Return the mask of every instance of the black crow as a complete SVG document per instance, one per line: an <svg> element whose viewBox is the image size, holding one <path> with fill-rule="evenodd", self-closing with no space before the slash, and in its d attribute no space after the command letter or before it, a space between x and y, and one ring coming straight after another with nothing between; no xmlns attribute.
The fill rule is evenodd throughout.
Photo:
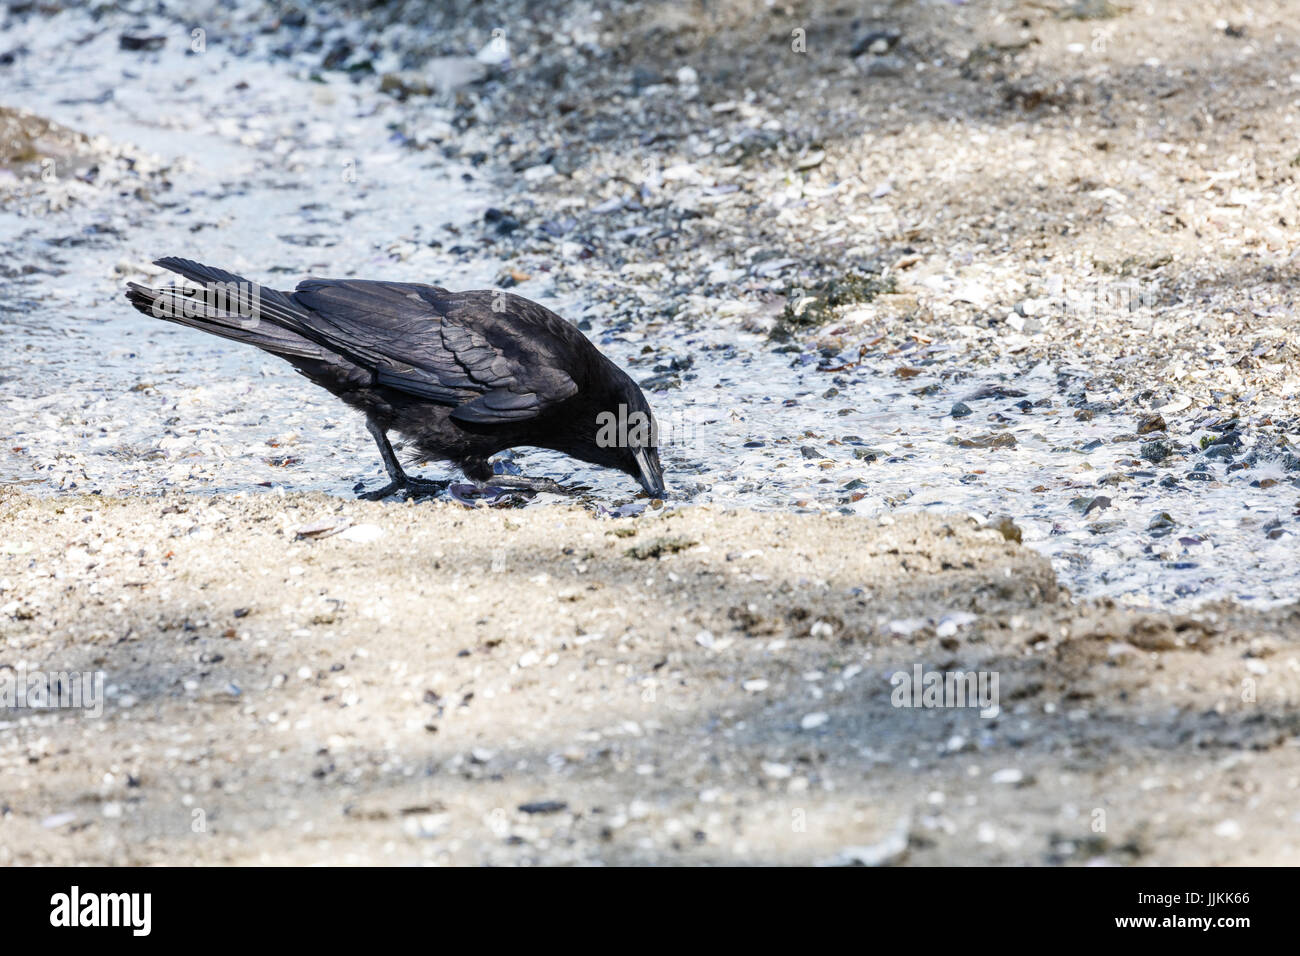
<svg viewBox="0 0 1300 956"><path fill-rule="evenodd" d="M455 292L433 285L377 281L308 279L290 293L264 287L228 272L172 256L154 263L193 283L156 290L130 282L127 298L142 313L258 347L287 360L296 370L364 414L392 482L362 497L379 499L403 490L417 494L443 490L448 484L407 477L386 435L391 430L406 438L425 459L451 462L476 484L541 491L568 491L549 479L494 474L489 456L515 446L542 447L632 475L651 498L665 496L654 418L640 386L598 350L575 326L537 303L495 290Z"/></svg>

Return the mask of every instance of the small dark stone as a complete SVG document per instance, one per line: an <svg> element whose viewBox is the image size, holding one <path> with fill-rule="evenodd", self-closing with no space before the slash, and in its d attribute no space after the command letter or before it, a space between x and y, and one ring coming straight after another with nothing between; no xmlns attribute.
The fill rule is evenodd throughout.
<svg viewBox="0 0 1300 956"><path fill-rule="evenodd" d="M1002 515L990 519L989 526L1001 533L1005 540L1022 543L1022 531L1010 516Z"/></svg>
<svg viewBox="0 0 1300 956"><path fill-rule="evenodd" d="M332 70L341 67L352 55L355 49L351 43L345 40L339 40L330 50L323 59L322 63L323 69Z"/></svg>
<svg viewBox="0 0 1300 956"><path fill-rule="evenodd" d="M568 806L567 802L556 800L544 800L522 804L517 807L522 812L528 814L551 814L564 811Z"/></svg>
<svg viewBox="0 0 1300 956"><path fill-rule="evenodd" d="M484 213L484 222L495 225L495 231L500 235L506 235L517 230L521 224L517 218L508 213L496 208L489 208Z"/></svg>
<svg viewBox="0 0 1300 956"><path fill-rule="evenodd" d="M963 402L958 402L953 405L950 413L952 418L961 418L966 417L972 414L971 408Z"/></svg>
<svg viewBox="0 0 1300 956"><path fill-rule="evenodd" d="M1144 435L1156 431L1166 431L1167 427L1166 423L1162 416L1158 414L1153 414L1140 418L1136 432L1140 435Z"/></svg>
<svg viewBox="0 0 1300 956"><path fill-rule="evenodd" d="M1163 536L1168 534L1177 526L1177 522L1166 512L1161 512L1154 517L1147 526L1147 530L1152 532L1157 536Z"/></svg>
<svg viewBox="0 0 1300 956"><path fill-rule="evenodd" d="M1026 397L1027 393L1021 390L998 385L988 385L982 387L966 397L965 402L988 399L1021 398Z"/></svg>
<svg viewBox="0 0 1300 956"><path fill-rule="evenodd" d="M665 390L675 388L680 388L682 383L680 377L674 373L669 372L650 376L640 382L643 388L654 390Z"/></svg>
<svg viewBox="0 0 1300 956"><path fill-rule="evenodd" d="M898 30L884 29L877 29L869 32L859 39L850 50L850 56L855 58L869 52L876 52L871 49L875 46L879 52L887 52L895 47L901 38L901 34ZM883 51L879 48L883 43Z"/></svg>
<svg viewBox="0 0 1300 956"><path fill-rule="evenodd" d="M957 443L960 448L1013 448L1018 445L1014 435L1007 433L991 434L975 438L960 439Z"/></svg>
<svg viewBox="0 0 1300 956"><path fill-rule="evenodd" d="M1235 449L1240 447L1242 443L1241 432L1235 429L1223 432L1220 436L1206 443L1205 448L1213 447L1225 445Z"/></svg>
<svg viewBox="0 0 1300 956"><path fill-rule="evenodd" d="M664 82L661 74L657 71L643 65L640 65L634 68L632 75L632 87L638 92L649 86L659 85Z"/></svg>
<svg viewBox="0 0 1300 956"><path fill-rule="evenodd" d="M1170 443L1161 439L1145 442L1140 451L1140 457L1153 463L1159 463L1173 454L1174 449Z"/></svg>
<svg viewBox="0 0 1300 956"><path fill-rule="evenodd" d="M146 36L142 35L121 34L119 38L119 48L128 51L156 51L162 49L166 42L166 37L159 35Z"/></svg>
<svg viewBox="0 0 1300 956"><path fill-rule="evenodd" d="M1116 518L1094 522L1088 526L1088 530L1091 534L1098 535L1105 534L1122 529L1126 526L1126 522L1122 519Z"/></svg>
<svg viewBox="0 0 1300 956"><path fill-rule="evenodd" d="M1096 510L1103 510L1110 507L1112 503L1112 499L1107 496L1096 496L1089 501L1082 511L1085 516Z"/></svg>

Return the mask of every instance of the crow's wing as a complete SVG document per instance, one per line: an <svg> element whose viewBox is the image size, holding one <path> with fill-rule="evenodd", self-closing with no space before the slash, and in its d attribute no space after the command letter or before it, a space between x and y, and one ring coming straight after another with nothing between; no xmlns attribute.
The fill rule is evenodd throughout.
<svg viewBox="0 0 1300 956"><path fill-rule="evenodd" d="M300 309L312 339L335 349L374 374L376 383L433 401L456 406L452 416L461 421L485 425L530 419L577 393L578 386L565 367L570 348L563 321L543 308L518 297L486 292L452 293L435 286L374 281L310 279L300 284L290 298Z"/></svg>

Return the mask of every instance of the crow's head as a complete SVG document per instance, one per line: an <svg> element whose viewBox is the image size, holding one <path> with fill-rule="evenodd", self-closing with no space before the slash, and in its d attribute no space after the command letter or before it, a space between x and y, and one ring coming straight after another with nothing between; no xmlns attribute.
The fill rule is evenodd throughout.
<svg viewBox="0 0 1300 956"><path fill-rule="evenodd" d="M589 408L592 414L591 432L584 442L588 447L578 457L621 470L635 478L648 495L654 498L664 498L663 470L658 453L659 438L657 423L642 390L626 373L609 363L608 374Z"/></svg>

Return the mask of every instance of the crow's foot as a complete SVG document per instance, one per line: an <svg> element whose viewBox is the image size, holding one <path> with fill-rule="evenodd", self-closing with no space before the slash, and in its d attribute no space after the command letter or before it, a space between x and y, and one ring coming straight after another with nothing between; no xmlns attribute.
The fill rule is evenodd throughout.
<svg viewBox="0 0 1300 956"><path fill-rule="evenodd" d="M382 500L402 492L406 493L408 497L416 498L436 496L449 488L450 482L405 477L393 481L382 488L358 495L359 499L375 501Z"/></svg>
<svg viewBox="0 0 1300 956"><path fill-rule="evenodd" d="M413 498L433 496L445 491L451 482L414 478L407 475L401 467L387 437L384 428L372 419L367 418L367 428L374 439L380 452L387 472L391 480L389 484L380 489L358 495L361 500L382 500L403 491Z"/></svg>

